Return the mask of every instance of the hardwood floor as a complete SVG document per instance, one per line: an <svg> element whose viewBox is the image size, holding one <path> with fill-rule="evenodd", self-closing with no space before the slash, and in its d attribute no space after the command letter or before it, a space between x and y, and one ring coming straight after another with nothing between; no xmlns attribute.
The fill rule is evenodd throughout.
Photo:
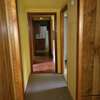
<svg viewBox="0 0 100 100"><path fill-rule="evenodd" d="M49 72L54 73L55 71L55 64L51 58L45 57L36 57L36 58L33 63L32 68L33 73L41 73L39 72L48 73Z"/></svg>

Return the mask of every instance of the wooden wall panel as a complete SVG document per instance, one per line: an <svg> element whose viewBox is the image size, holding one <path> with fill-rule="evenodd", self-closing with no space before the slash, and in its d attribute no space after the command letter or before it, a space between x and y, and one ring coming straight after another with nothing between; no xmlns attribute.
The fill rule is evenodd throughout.
<svg viewBox="0 0 100 100"><path fill-rule="evenodd" d="M21 60L20 47L19 34L18 27L17 12L16 4L16 0L5 0L6 12L7 21L8 35L9 43L10 53L10 57L12 72L13 77L14 91L15 100L23 100L24 94L23 82L22 73L22 67Z"/></svg>
<svg viewBox="0 0 100 100"><path fill-rule="evenodd" d="M82 50L83 48L82 53L82 72L81 75L82 73L81 81L82 79L81 87L81 91L82 95L91 95L92 93L93 74L94 60L94 41L96 26L96 0L94 3L94 0L84 0L84 13L83 17L84 15L83 32L83 42L82 46L83 44Z"/></svg>
<svg viewBox="0 0 100 100"><path fill-rule="evenodd" d="M100 96L85 96L87 97L82 97L82 99L80 100L100 100Z"/></svg>
<svg viewBox="0 0 100 100"><path fill-rule="evenodd" d="M18 28L17 22L16 7L16 1L14 0L0 0L0 100L23 100L23 88L22 79L21 64L19 43Z"/></svg>

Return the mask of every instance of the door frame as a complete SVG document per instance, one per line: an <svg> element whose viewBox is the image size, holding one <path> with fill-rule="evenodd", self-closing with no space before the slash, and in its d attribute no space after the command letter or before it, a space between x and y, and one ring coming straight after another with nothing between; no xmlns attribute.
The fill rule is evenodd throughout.
<svg viewBox="0 0 100 100"><path fill-rule="evenodd" d="M55 36L54 34L55 42L55 72L53 73L57 73L58 72L57 61L57 16L56 12L28 12L27 15L28 22L28 26L30 26L29 29L29 43L30 53L30 57L31 69L31 73L33 73L32 69L33 71L32 66L33 62L32 64L33 60L33 55L32 57L33 53L32 55L32 50L34 50L32 45L35 45L31 42L33 41L32 37L33 33L32 28L32 20L34 16L39 16L37 17L41 16L39 17L43 16L50 17L53 15L55 19L55 23L54 21L55 27ZM50 26L51 26L51 25L50 24Z"/></svg>
<svg viewBox="0 0 100 100"><path fill-rule="evenodd" d="M63 75L64 71L64 13L68 8L66 4L63 9L62 7L60 14L61 20L61 36L60 34L61 38L61 72Z"/></svg>
<svg viewBox="0 0 100 100"><path fill-rule="evenodd" d="M79 80L81 76L80 77L80 73L79 70L80 72L80 68L81 62L80 64L79 60L81 57L80 56L82 52L81 51L82 41L81 43L80 36L81 32L83 29L82 30L83 26L82 25L82 29L81 26L83 23L83 14L82 16L83 12L83 0L82 1L82 3L80 0L77 0L77 45L76 49L77 47L76 54L77 52L76 59L77 59L76 64L76 95L75 100L81 100L80 97L80 88L79 81L81 84L81 81ZM64 18L63 14L68 8L67 3L61 10L60 14L61 20L61 71L62 75L64 72L64 51L63 53L64 49L64 28L63 30L64 24ZM71 94L70 95L72 99L73 100L73 98ZM80 3L80 1L81 2L81 6ZM81 38L82 40L82 37Z"/></svg>

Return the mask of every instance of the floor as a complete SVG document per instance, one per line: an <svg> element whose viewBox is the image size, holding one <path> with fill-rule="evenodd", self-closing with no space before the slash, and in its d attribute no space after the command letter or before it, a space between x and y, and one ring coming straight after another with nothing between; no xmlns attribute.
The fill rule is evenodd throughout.
<svg viewBox="0 0 100 100"><path fill-rule="evenodd" d="M68 91L68 89L64 78L63 75L59 74L35 74L31 76L30 76L27 88L26 87L25 100L72 100Z"/></svg>
<svg viewBox="0 0 100 100"><path fill-rule="evenodd" d="M45 73L50 72L55 72L55 65L53 61L54 60L48 57L35 57L35 61L33 63L32 68L33 66L33 71L34 73L41 72L47 72Z"/></svg>

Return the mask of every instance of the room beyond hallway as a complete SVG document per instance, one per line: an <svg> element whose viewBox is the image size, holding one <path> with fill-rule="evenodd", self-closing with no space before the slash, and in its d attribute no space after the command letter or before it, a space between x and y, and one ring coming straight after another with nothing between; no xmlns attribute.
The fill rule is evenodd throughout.
<svg viewBox="0 0 100 100"><path fill-rule="evenodd" d="M63 75L59 74L34 74L30 76L27 88L26 87L25 100L71 100L70 94L69 94L66 82Z"/></svg>
<svg viewBox="0 0 100 100"><path fill-rule="evenodd" d="M50 73L54 73L55 71L55 64L52 60L51 58L45 57L34 57L37 59L35 59L33 64L32 67L32 72L35 73L41 73L39 72L44 73L48 73L46 72Z"/></svg>
<svg viewBox="0 0 100 100"><path fill-rule="evenodd" d="M32 12L28 12L27 14L28 18L28 24L29 22L28 26L29 30L30 30L28 34L29 34L30 53L31 65L32 73L52 73L56 72L57 68L56 70L57 64L56 58L58 57L53 53L57 51L56 50L57 45L55 39L56 41L55 33L56 35L56 27L55 29L56 21L56 13L52 13L48 14L44 12L40 13L36 12L37 13Z"/></svg>

